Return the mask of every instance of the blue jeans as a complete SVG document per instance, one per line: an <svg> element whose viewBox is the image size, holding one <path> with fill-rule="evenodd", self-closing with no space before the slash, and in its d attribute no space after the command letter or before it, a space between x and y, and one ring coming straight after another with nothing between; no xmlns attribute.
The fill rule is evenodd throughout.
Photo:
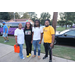
<svg viewBox="0 0 75 75"><path fill-rule="evenodd" d="M38 47L38 56L40 56L41 44L39 44L40 40L33 40L33 44L34 50L34 55L36 55L36 50Z"/></svg>
<svg viewBox="0 0 75 75"><path fill-rule="evenodd" d="M23 53L22 52L23 48L23 44L19 44L20 50L20 51L19 55L22 60L23 58Z"/></svg>

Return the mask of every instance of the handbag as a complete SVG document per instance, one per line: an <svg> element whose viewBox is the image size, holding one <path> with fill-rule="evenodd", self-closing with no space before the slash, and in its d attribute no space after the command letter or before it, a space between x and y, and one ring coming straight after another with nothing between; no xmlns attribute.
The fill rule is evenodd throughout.
<svg viewBox="0 0 75 75"><path fill-rule="evenodd" d="M14 46L14 52L16 53L20 53L20 47L15 45Z"/></svg>

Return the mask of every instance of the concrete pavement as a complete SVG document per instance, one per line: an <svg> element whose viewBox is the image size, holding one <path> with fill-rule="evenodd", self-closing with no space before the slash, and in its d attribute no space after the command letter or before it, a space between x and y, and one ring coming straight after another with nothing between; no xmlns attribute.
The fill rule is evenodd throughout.
<svg viewBox="0 0 75 75"><path fill-rule="evenodd" d="M49 60L49 58L42 60L44 59L42 59L45 54L41 53L41 59L38 59L37 56L34 58L32 58L32 56L28 58L26 58L26 51L27 50L23 49L23 52L25 59L20 59L18 53L14 53L14 47L12 46L0 43L0 62L48 62ZM53 60L51 61L56 62L74 62L74 61L61 58L53 56ZM33 56L33 52L32 50L32 54ZM38 55L38 54L37 53L37 55Z"/></svg>

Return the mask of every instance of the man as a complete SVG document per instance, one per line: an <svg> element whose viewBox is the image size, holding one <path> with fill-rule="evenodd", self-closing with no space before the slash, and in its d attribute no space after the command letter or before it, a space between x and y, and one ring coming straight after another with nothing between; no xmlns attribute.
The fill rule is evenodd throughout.
<svg viewBox="0 0 75 75"><path fill-rule="evenodd" d="M43 33L43 30L40 26L40 21L39 20L35 20L34 26L32 30L33 34L32 35L32 39L34 50L34 55L31 57L35 57L36 55L36 50L38 46L38 59L40 59L40 55L41 47L40 49L41 45Z"/></svg>
<svg viewBox="0 0 75 75"><path fill-rule="evenodd" d="M3 29L3 36L5 40L4 42L8 42L9 41L8 38L8 28L5 24L5 22L3 22L3 26L4 24Z"/></svg>
<svg viewBox="0 0 75 75"><path fill-rule="evenodd" d="M44 36L43 34L44 42L45 54L46 55L42 58L45 59L48 57L48 49L49 51L49 56L50 54L49 62L52 62L52 49L54 42L55 36L55 32L53 27L51 26L50 25L50 21L51 20L47 19L45 21L45 27L43 29Z"/></svg>

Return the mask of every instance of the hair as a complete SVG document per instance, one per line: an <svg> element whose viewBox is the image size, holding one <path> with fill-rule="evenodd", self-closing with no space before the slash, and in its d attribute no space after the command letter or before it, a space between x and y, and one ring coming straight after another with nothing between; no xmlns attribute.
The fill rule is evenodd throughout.
<svg viewBox="0 0 75 75"><path fill-rule="evenodd" d="M32 26L30 22L30 29L32 29ZM28 28L27 27L27 24L25 24L25 28L24 29Z"/></svg>
<svg viewBox="0 0 75 75"><path fill-rule="evenodd" d="M49 22L50 25L50 20L48 19L44 20Z"/></svg>
<svg viewBox="0 0 75 75"><path fill-rule="evenodd" d="M36 26L35 22L38 21L39 23L39 28L40 26L40 21L38 19L34 21L34 27L36 27Z"/></svg>

